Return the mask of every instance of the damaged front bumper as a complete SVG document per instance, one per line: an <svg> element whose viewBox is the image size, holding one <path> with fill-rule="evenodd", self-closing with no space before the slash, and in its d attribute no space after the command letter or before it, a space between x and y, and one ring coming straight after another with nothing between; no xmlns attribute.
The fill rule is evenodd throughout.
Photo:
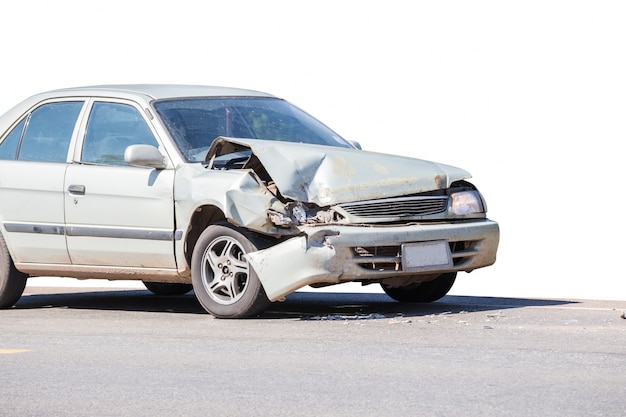
<svg viewBox="0 0 626 417"><path fill-rule="evenodd" d="M262 283L268 298L272 301L282 300L285 296L307 285L324 284L335 284L352 281L374 281L394 277L461 271L469 271L495 263L499 239L499 228L496 222L485 219L465 222L399 225L393 226L361 226L339 225L301 226L302 234L264 250L249 253L246 257Z"/></svg>

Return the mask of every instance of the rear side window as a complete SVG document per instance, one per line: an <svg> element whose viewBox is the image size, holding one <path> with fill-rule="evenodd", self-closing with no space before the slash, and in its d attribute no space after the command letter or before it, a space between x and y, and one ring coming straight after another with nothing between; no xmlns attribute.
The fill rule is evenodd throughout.
<svg viewBox="0 0 626 417"><path fill-rule="evenodd" d="M66 162L68 150L74 128L84 102L57 102L43 105L33 111L28 118L21 142L18 148L18 160L31 161L60 162Z"/></svg>

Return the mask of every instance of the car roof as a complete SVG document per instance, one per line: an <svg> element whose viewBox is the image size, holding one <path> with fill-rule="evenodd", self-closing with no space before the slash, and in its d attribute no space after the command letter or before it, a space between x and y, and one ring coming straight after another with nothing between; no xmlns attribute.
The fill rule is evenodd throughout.
<svg viewBox="0 0 626 417"><path fill-rule="evenodd" d="M272 95L258 91L245 89L214 86L171 84L121 84L117 85L100 85L66 88L58 89L40 93L27 98L0 116L0 136L25 112L42 101L66 97L102 97L137 100L148 102L155 100L165 99L203 97L260 97L277 98Z"/></svg>
<svg viewBox="0 0 626 417"><path fill-rule="evenodd" d="M270 97L274 96L259 91L237 88L215 86L193 85L165 84L122 84L118 85L99 85L67 88L59 89L47 92L52 95L116 96L141 95L154 99L164 99L184 97L209 97L214 96L221 97L225 96Z"/></svg>

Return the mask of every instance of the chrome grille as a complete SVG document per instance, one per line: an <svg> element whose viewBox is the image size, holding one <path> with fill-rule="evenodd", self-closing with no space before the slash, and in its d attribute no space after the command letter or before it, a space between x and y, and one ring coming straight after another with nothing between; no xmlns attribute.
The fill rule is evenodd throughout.
<svg viewBox="0 0 626 417"><path fill-rule="evenodd" d="M448 196L417 196L415 197L408 197L373 200L340 204L339 207L351 215L368 218L408 217L432 215L443 212L447 209L448 201Z"/></svg>

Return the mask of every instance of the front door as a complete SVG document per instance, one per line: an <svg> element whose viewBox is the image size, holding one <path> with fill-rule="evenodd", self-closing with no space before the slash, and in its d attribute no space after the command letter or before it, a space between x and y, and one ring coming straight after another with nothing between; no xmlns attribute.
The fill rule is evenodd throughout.
<svg viewBox="0 0 626 417"><path fill-rule="evenodd" d="M65 204L67 247L73 264L118 267L159 268L175 268L174 243L174 208L173 197L174 169L155 169L129 166L124 161L124 151L129 145L142 144L159 145L140 109L129 103L94 101L85 131L80 160L68 166L65 179Z"/></svg>

